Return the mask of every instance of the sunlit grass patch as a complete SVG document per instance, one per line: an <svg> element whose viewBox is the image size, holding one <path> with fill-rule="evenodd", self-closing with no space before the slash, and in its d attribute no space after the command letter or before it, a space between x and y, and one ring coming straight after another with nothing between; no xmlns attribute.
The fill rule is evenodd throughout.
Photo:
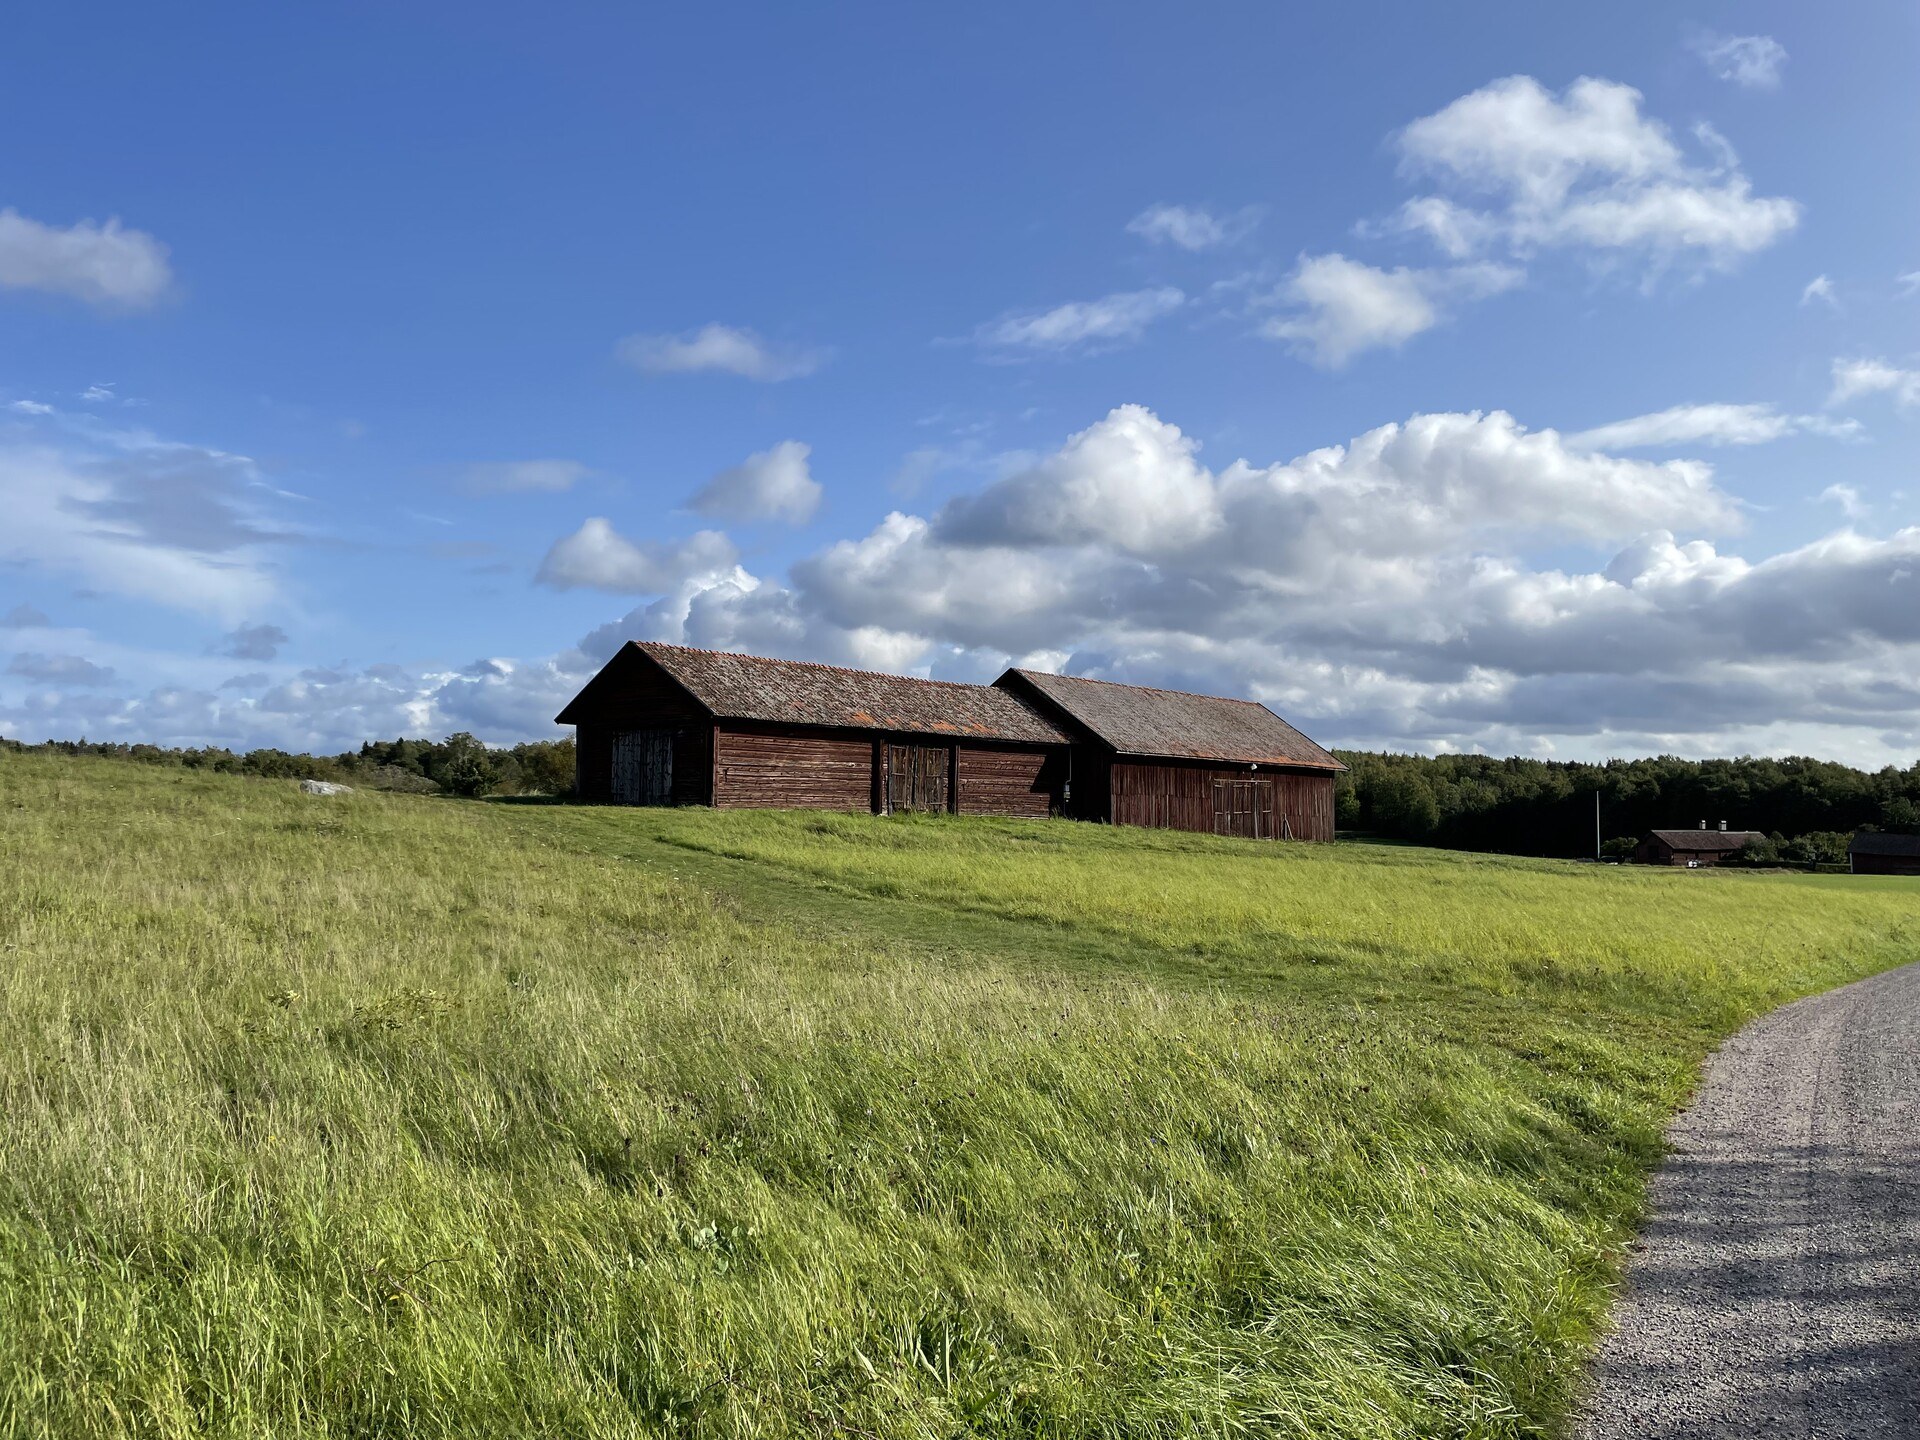
<svg viewBox="0 0 1920 1440"><path fill-rule="evenodd" d="M488 805L370 794L320 801L269 783L36 756L0 765L0 1433L76 1435L1362 1435L1539 1433L1563 1411L1665 1116L1713 1039L1765 1005L1914 955L1912 889L1755 876L1672 876L1402 850L1246 844L1089 826Z"/></svg>

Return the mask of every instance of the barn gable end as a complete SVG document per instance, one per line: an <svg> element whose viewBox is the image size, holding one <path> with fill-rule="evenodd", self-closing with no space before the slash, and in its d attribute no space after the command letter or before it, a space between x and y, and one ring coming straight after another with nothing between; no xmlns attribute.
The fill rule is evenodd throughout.
<svg viewBox="0 0 1920 1440"><path fill-rule="evenodd" d="M995 684L1027 700L1077 736L1071 759L1070 814L1117 823L1200 831L1252 838L1334 839L1334 777L1345 768L1337 759L1269 709L1255 702L1012 669Z"/></svg>

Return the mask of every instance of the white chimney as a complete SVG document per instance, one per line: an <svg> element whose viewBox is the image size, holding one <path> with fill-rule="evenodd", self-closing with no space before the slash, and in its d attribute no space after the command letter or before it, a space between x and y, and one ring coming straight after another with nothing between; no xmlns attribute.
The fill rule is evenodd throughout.
<svg viewBox="0 0 1920 1440"><path fill-rule="evenodd" d="M1707 822L1704 819L1699 822L1699 828L1703 831L1707 830L1708 826Z"/></svg>
<svg viewBox="0 0 1920 1440"><path fill-rule="evenodd" d="M1719 822L1719 830L1722 832L1726 832L1728 827L1727 823L1724 819Z"/></svg>

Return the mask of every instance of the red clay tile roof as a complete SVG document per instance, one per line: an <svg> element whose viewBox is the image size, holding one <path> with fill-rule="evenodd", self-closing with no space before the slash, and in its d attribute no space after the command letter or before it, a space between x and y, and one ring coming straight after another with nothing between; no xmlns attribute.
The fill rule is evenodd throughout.
<svg viewBox="0 0 1920 1440"><path fill-rule="evenodd" d="M1065 743L1068 737L1019 698L996 688L690 648L655 642L629 642L661 666L717 718L1053 744Z"/></svg>
<svg viewBox="0 0 1920 1440"><path fill-rule="evenodd" d="M1121 754L1150 757L1196 759L1345 770L1337 759L1262 704L1247 700L1209 696L1017 669L1000 678L1018 677Z"/></svg>
<svg viewBox="0 0 1920 1440"><path fill-rule="evenodd" d="M1655 829L1651 835L1675 850L1703 853L1729 853L1741 850L1751 841L1767 838L1762 832L1688 829Z"/></svg>

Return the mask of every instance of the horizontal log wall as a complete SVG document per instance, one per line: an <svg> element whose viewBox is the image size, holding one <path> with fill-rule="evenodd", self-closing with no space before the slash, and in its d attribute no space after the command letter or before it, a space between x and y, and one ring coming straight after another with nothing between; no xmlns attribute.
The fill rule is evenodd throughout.
<svg viewBox="0 0 1920 1440"><path fill-rule="evenodd" d="M958 787L956 812L963 815L986 815L1045 819L1056 811L1060 802L1059 790L1065 767L1064 751L963 745L959 747L956 764Z"/></svg>
<svg viewBox="0 0 1920 1440"><path fill-rule="evenodd" d="M1214 833L1216 827L1214 782L1259 780L1272 784L1271 830L1274 837L1289 833L1296 839L1330 841L1334 838L1334 779L1328 774L1179 763L1123 760L1112 764L1110 774L1110 817L1113 823Z"/></svg>
<svg viewBox="0 0 1920 1440"><path fill-rule="evenodd" d="M869 811L873 808L874 745L871 739L838 737L811 733L746 730L723 726L719 732L713 805L725 808L805 808Z"/></svg>

